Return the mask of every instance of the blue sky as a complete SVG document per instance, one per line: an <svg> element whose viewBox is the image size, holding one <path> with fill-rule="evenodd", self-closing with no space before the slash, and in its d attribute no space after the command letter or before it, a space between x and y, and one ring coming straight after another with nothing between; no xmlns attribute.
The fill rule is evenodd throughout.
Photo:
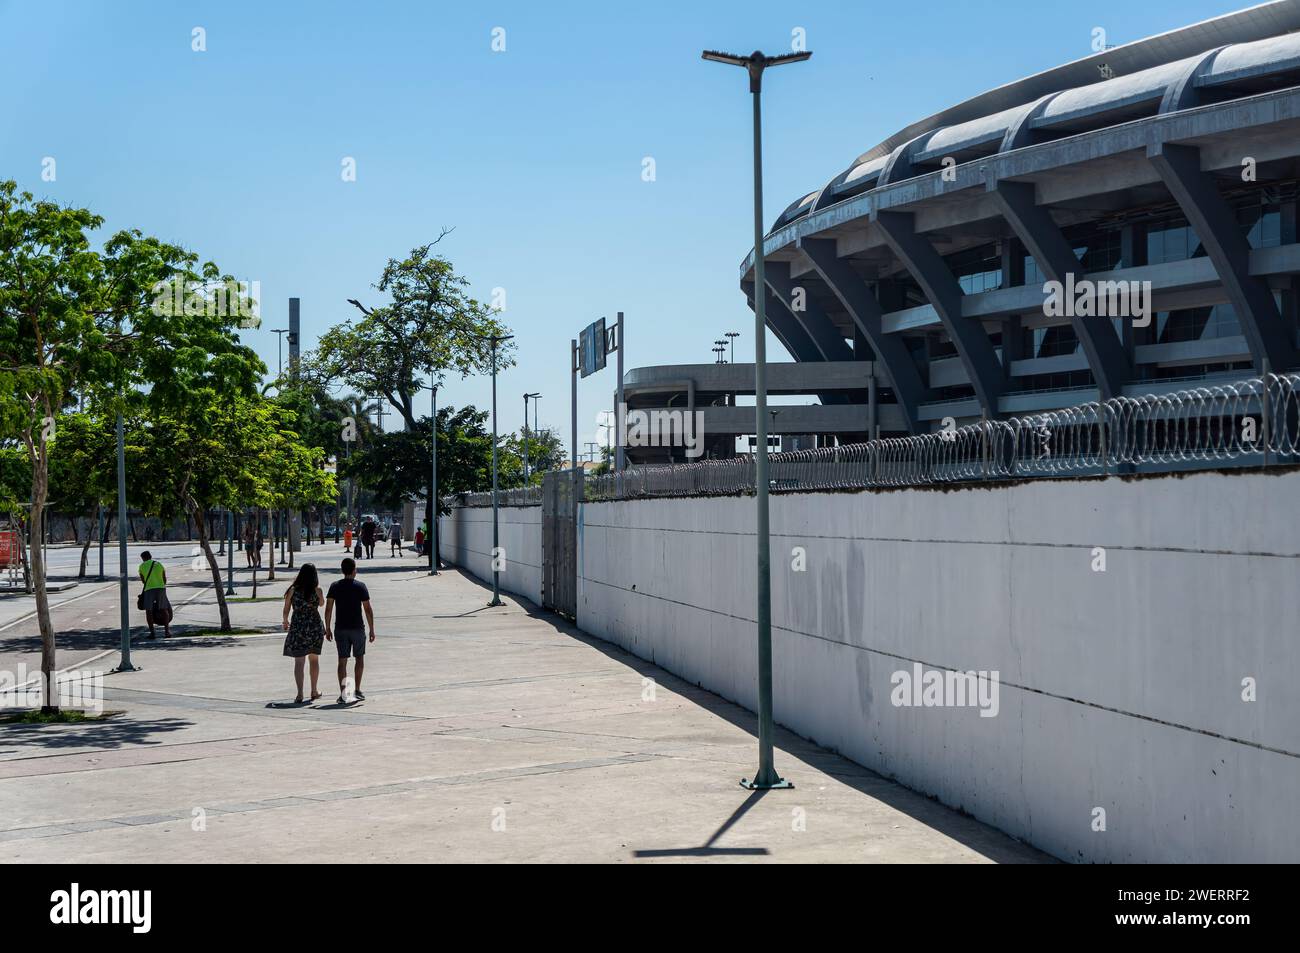
<svg viewBox="0 0 1300 953"><path fill-rule="evenodd" d="M814 59L771 74L764 88L766 224L794 199L820 186L869 147L911 122L979 92L1089 54L1093 27L1104 27L1110 44L1127 42L1246 6L1205 0L958 3L811 2L501 3L389 2L80 2L0 0L0 83L6 94L0 125L0 175L45 198L92 208L113 228L135 227L190 248L240 278L261 281L264 329L286 325L288 296L301 297L305 348L328 326L352 316L346 297L379 303L371 287L385 262L453 227L441 247L481 297L506 289L506 322L518 337L518 366L499 375L501 430L519 428L524 391L541 391L541 422L569 435L568 340L593 319L627 313L628 366L712 360L712 341L737 329L736 360L752 360L753 319L738 288L738 267L751 242L749 103L742 71L700 61L700 49L787 51L794 28L803 28ZM612 406L613 368L580 383L579 442L595 439L597 411ZM489 384L478 378L449 380L440 400L488 406ZM265 330L244 336L274 369L276 336ZM356 159L356 182L341 180L342 158ZM57 180L41 181L42 159L57 160ZM206 52L190 49L194 27L206 30ZM493 29L505 29L505 51L492 51ZM655 181L641 178L644 158L655 161ZM787 359L769 336L769 356Z"/></svg>

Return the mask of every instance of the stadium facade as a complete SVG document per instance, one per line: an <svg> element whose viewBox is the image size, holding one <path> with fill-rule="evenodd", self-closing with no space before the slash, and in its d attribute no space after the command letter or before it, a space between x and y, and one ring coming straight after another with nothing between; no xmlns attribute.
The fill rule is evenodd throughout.
<svg viewBox="0 0 1300 953"><path fill-rule="evenodd" d="M818 394L825 426L807 420L809 431L845 438L930 432L943 425L1027 414L1127 395L1156 393L1300 367L1296 322L1300 301L1300 238L1297 234L1297 185L1300 180L1300 0L1281 0L1114 48L992 90L914 123L865 152L829 181L789 205L764 239L767 325L801 369L787 375L788 392L817 393L819 380L845 380L844 362L867 362L870 391L840 389ZM670 367L630 371L628 385L673 379ZM683 392L641 387L642 405L682 400ZM752 250L741 266L741 288L754 307ZM708 379L724 372L702 366L694 391L713 395ZM862 422L843 430L845 415Z"/></svg>

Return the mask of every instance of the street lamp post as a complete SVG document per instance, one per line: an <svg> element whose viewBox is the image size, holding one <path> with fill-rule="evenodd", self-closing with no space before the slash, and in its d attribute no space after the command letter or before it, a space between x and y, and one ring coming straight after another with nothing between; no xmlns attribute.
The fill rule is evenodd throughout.
<svg viewBox="0 0 1300 953"><path fill-rule="evenodd" d="M119 412L116 418L116 446L117 468L119 576L120 628L120 661L114 672L137 671L131 660L129 598L127 567L127 514L123 415Z"/></svg>
<svg viewBox="0 0 1300 953"><path fill-rule="evenodd" d="M725 337L729 339L730 351L730 361L733 365L735 363L734 352L734 339L739 336L739 332L735 331L725 332Z"/></svg>
<svg viewBox="0 0 1300 953"><path fill-rule="evenodd" d="M429 549L429 576L437 575L438 552L437 541L438 532L439 504L437 492L437 384L431 370L431 429L432 433L431 450L431 469L430 501L428 523L428 532L425 542Z"/></svg>
<svg viewBox="0 0 1300 953"><path fill-rule="evenodd" d="M283 335L290 333L290 329L287 328L283 329L271 329L272 333L277 334L277 377L282 376L282 349Z"/></svg>
<svg viewBox="0 0 1300 953"><path fill-rule="evenodd" d="M227 573L227 585L225 595L235 595L235 590L233 584L233 555L235 546L234 523L233 511L227 507L226 517L227 527L227 536L229 540L229 545L227 551L228 556Z"/></svg>
<svg viewBox="0 0 1300 953"><path fill-rule="evenodd" d="M492 400L492 490L493 520L493 544L491 553L493 574L493 599L488 605L493 607L502 605L499 595L499 511L498 486L497 389L496 383L497 367L497 347L499 343L511 339L513 335L492 335L488 338L491 348Z"/></svg>
<svg viewBox="0 0 1300 953"><path fill-rule="evenodd" d="M752 99L754 207L754 243L755 379L757 443L755 457L756 501L758 702L759 765L753 780L741 779L742 786L752 789L784 788L793 786L778 775L774 767L773 746L771 611L770 541L768 490L767 419L765 348L765 288L763 234L761 121L761 85L763 72L768 67L809 59L811 51L803 51L770 58L757 50L745 57L704 50L703 59L743 67L747 71Z"/></svg>
<svg viewBox="0 0 1300 953"><path fill-rule="evenodd" d="M524 401L524 429L523 452L524 482L525 489L529 484L529 470L528 447L529 430L528 425L528 405L530 399L536 400L540 398L541 393L526 393L523 395Z"/></svg>

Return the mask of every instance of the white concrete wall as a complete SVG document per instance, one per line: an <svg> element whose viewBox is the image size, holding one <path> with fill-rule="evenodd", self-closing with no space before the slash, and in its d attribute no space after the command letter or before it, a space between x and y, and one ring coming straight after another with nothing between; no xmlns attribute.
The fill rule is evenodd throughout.
<svg viewBox="0 0 1300 953"><path fill-rule="evenodd" d="M501 590L526 598L537 605L541 604L542 576L542 511L540 506L499 507L498 538L506 562L499 578ZM491 582L492 522L492 507L455 507L451 515L440 518L440 551L443 561L461 567L481 579Z"/></svg>
<svg viewBox="0 0 1300 953"><path fill-rule="evenodd" d="M1264 476L1207 474L1140 481L1044 481L1003 488L772 496L775 715L778 723L1065 859L1079 861L1300 861L1300 473ZM748 497L583 504L580 517L578 625L750 709L755 706L754 501ZM975 708L895 707L892 677L918 660L928 668L1000 672L999 714L985 718ZM1242 701L1242 679L1256 679L1257 701ZM1106 571L1093 571L1093 547L1106 548ZM806 572L792 570L792 548L806 551ZM1105 832L1093 830L1095 808L1105 809Z"/></svg>

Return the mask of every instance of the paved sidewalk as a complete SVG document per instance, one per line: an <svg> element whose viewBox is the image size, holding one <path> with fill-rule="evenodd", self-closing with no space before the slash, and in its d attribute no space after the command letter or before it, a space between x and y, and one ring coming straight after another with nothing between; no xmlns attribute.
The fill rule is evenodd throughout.
<svg viewBox="0 0 1300 953"><path fill-rule="evenodd" d="M754 716L512 598L502 608L485 608L490 591L453 570L432 580L406 561L383 557L361 567L377 611L379 638L368 657L365 703L338 709L331 644L322 657L322 705L282 708L293 698L292 662L281 657L283 634L177 639L141 645L134 656L144 671L106 677L106 705L125 714L88 725L0 726L0 856L7 862L358 862L729 860L832 862L1043 862L1049 857L785 732L779 733L778 765L797 788L753 795L736 784L755 764ZM232 605L234 625L267 628L279 622L279 601ZM216 623L216 605L210 592L187 605L185 623ZM647 678L655 680L654 700L642 700ZM283 593L284 578L266 592ZM337 574L321 573L324 588Z"/></svg>

